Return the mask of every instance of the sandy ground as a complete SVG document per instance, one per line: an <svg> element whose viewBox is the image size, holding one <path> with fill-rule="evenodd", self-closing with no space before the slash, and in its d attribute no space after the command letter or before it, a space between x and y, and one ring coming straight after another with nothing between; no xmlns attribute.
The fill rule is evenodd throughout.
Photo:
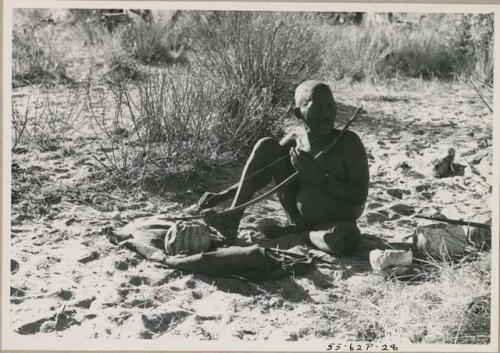
<svg viewBox="0 0 500 353"><path fill-rule="evenodd" d="M180 213L202 194L204 185L192 185L176 192L171 190L158 196L135 190L120 190L104 182L106 175L91 155L96 154L84 129L79 127L78 132L62 142L32 147L13 155L11 259L15 261L10 281L11 326L20 333L75 338L157 338L166 342L177 337L193 339L225 339L294 341L316 338L363 339L355 327L336 327L334 317L350 314L335 310L332 304L353 293L352 287L373 277L366 257L337 259L316 250L308 250L334 263L323 263L305 277L284 279L256 284L236 279L220 279L163 268L109 242L103 230L108 227L118 227L137 217L161 213ZM492 116L473 91L461 84L411 81L383 87L362 84L341 86L332 85L336 99L340 104L339 127L349 118L356 106L362 104L365 112L351 128L360 135L368 151L371 177L369 198L359 226L363 233L392 241L400 241L418 226L429 222L412 218L417 213L482 221L489 211L491 191L485 180L491 179L492 151ZM274 218L284 223L285 218L275 197L248 209L240 229L240 242L304 249L305 245L293 235L272 242L263 238L256 226L261 218ZM466 166L465 176L437 179L432 176L432 160L445 156L450 146L457 150L456 162ZM25 88L14 92L20 100L30 89ZM222 180L227 185L237 180L228 177Z"/></svg>

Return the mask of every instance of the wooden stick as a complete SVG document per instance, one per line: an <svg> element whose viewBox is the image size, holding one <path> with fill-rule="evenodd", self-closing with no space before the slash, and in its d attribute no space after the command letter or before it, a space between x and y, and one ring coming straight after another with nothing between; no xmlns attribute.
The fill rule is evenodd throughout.
<svg viewBox="0 0 500 353"><path fill-rule="evenodd" d="M276 192L280 190L298 177L299 173L300 172L296 171L294 173L277 185L267 192L259 196L254 199L230 209L225 210L211 214L179 217L172 217L167 220L182 220L199 219L207 217L211 217L225 215L234 213L253 205L267 198ZM321 151L314 156L315 161L317 159L334 147L350 125L354 122L362 108L362 106L359 106L351 118L342 129L337 137Z"/></svg>
<svg viewBox="0 0 500 353"><path fill-rule="evenodd" d="M449 219L445 217L434 217L419 215L415 215L416 218L428 219L429 220L438 221L456 225L466 225L471 226L482 229L491 230L491 226L487 224L474 222L465 221L461 220Z"/></svg>

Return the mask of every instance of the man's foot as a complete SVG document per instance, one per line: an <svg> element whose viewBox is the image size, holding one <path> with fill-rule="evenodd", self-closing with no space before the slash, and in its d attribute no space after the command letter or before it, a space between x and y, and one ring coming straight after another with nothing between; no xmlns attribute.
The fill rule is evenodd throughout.
<svg viewBox="0 0 500 353"><path fill-rule="evenodd" d="M361 242L361 233L355 221L339 221L335 222L329 223L318 226L313 230L308 233L309 241L317 248L325 252L335 255L347 256L356 251Z"/></svg>
<svg viewBox="0 0 500 353"><path fill-rule="evenodd" d="M237 215L231 214L218 215L214 209L206 209L201 212L204 216L204 220L207 225L214 228L225 237L227 238L228 242L233 243L237 238L237 233L239 225L239 219Z"/></svg>
<svg viewBox="0 0 500 353"><path fill-rule="evenodd" d="M198 205L198 209L199 211L212 208L216 206L220 203L225 200L225 197L219 193L205 192L199 200L197 204Z"/></svg>

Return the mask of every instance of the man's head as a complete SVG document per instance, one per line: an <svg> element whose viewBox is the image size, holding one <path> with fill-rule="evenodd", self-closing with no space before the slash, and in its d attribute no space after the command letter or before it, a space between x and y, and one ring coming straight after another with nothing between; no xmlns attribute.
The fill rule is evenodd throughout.
<svg viewBox="0 0 500 353"><path fill-rule="evenodd" d="M333 129L336 115L336 105L330 88L325 84L319 81L310 80L302 83L298 86L295 92L295 104L294 113L296 117L305 122L306 125L309 131L316 135L328 134Z"/></svg>

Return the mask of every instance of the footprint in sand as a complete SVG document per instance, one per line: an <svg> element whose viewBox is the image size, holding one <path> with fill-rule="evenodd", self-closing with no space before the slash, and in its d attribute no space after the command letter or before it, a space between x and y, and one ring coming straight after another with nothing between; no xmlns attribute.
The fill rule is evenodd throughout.
<svg viewBox="0 0 500 353"><path fill-rule="evenodd" d="M149 285L150 285L151 281L152 280L148 277L140 276L132 276L129 281L129 284L134 286Z"/></svg>
<svg viewBox="0 0 500 353"><path fill-rule="evenodd" d="M118 326L124 325L122 324L131 317L134 315L128 311L122 311L118 315L112 316L110 316L107 318Z"/></svg>
<svg viewBox="0 0 500 353"><path fill-rule="evenodd" d="M414 207L404 204L396 204L390 208L391 210L400 215L407 216L413 215L415 212L415 211Z"/></svg>
<svg viewBox="0 0 500 353"><path fill-rule="evenodd" d="M10 302L14 304L18 304L22 302L23 301L26 294L24 290L19 288L14 287L10 287Z"/></svg>
<svg viewBox="0 0 500 353"><path fill-rule="evenodd" d="M410 191L402 189L387 189L386 192L389 195L395 198L399 199L403 199L404 195L410 195L411 193Z"/></svg>
<svg viewBox="0 0 500 353"><path fill-rule="evenodd" d="M129 267L129 263L127 261L117 260L119 261L115 261L114 264L115 269L122 271L127 271Z"/></svg>
<svg viewBox="0 0 500 353"><path fill-rule="evenodd" d="M378 208L383 206L385 205L379 202L370 202L372 203L368 203L367 206L368 209L373 209Z"/></svg>
<svg viewBox="0 0 500 353"><path fill-rule="evenodd" d="M91 305L96 299L95 295L94 297L93 295L92 297L84 299L79 300L73 304L73 306L85 309L89 309Z"/></svg>
<svg viewBox="0 0 500 353"><path fill-rule="evenodd" d="M19 263L15 260L11 259L10 262L10 268L11 274L13 274L17 273L20 267Z"/></svg>
<svg viewBox="0 0 500 353"><path fill-rule="evenodd" d="M401 217L399 215L394 213L390 214L387 210L380 210L375 212L371 212L366 215L366 222L370 224L373 223L381 223L387 221L395 220Z"/></svg>
<svg viewBox="0 0 500 353"><path fill-rule="evenodd" d="M58 297L66 301L72 299L74 296L73 292L69 290L66 290L62 289L58 292L57 293L57 297Z"/></svg>
<svg viewBox="0 0 500 353"><path fill-rule="evenodd" d="M35 334L41 332L46 333L56 331L62 331L72 326L81 324L81 322L74 318L78 312L74 309L67 309L63 308L63 310L49 317L44 318L31 322L22 325L15 330L18 333L22 335L28 335Z"/></svg>
<svg viewBox="0 0 500 353"><path fill-rule="evenodd" d="M145 328L150 331L157 334L162 334L173 329L186 319L186 318L192 314L188 311L177 308L171 307L163 307L155 308L153 312L142 314L141 318Z"/></svg>

